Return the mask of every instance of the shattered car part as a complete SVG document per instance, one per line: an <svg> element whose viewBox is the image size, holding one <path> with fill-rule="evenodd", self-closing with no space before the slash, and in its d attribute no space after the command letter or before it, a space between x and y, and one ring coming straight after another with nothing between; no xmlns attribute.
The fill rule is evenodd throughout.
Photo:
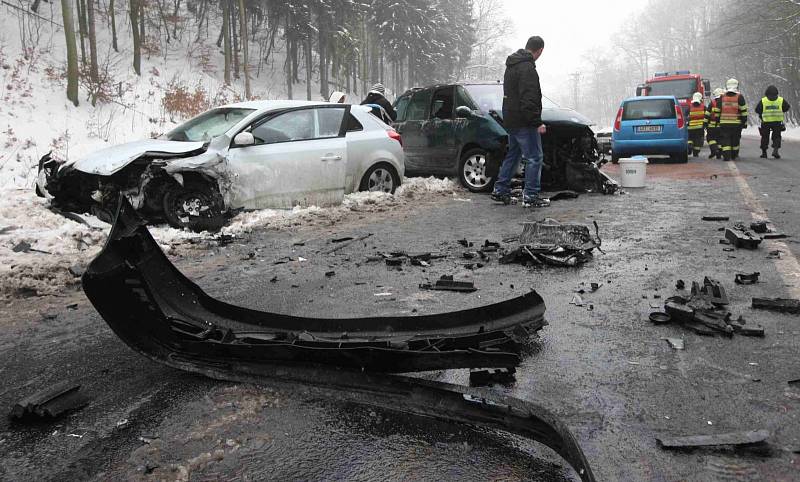
<svg viewBox="0 0 800 482"><path fill-rule="evenodd" d="M685 343L683 339L677 338L665 338L665 339L670 346L672 348L676 350L684 350L685 348Z"/></svg>
<svg viewBox="0 0 800 482"><path fill-rule="evenodd" d="M749 274L736 273L735 277L735 284L753 284L758 283L760 275L759 271Z"/></svg>
<svg viewBox="0 0 800 482"><path fill-rule="evenodd" d="M470 369L470 386L476 387L479 386L486 386L494 383L505 384L513 383L515 379L516 368L499 368L497 369Z"/></svg>
<svg viewBox="0 0 800 482"><path fill-rule="evenodd" d="M427 283L418 285L422 289L444 291L467 292L472 292L477 291L477 289L472 281L462 281L454 280L453 275L444 275L434 284Z"/></svg>
<svg viewBox="0 0 800 482"><path fill-rule="evenodd" d="M51 419L56 418L67 412L82 408L89 403L89 398L83 393L79 391L81 387L70 382L63 382L54 386L46 388L17 402L13 407L9 415L12 419L21 420L28 418L34 418Z"/></svg>
<svg viewBox="0 0 800 482"><path fill-rule="evenodd" d="M763 234L768 232L769 230L768 226L766 221L758 221L750 224L750 229L754 232L758 234Z"/></svg>
<svg viewBox="0 0 800 482"><path fill-rule="evenodd" d="M800 300L794 299L772 298L752 298L752 308L794 314L800 314Z"/></svg>
<svg viewBox="0 0 800 482"><path fill-rule="evenodd" d="M403 376L353 372L317 367L252 364L243 359L233 360L228 370L212 365L176 362L178 368L222 380L254 384L265 383L292 388L299 384L337 401L382 409L403 415L410 415L485 429L498 430L530 439L551 448L571 466L581 481L592 482L596 480L588 461L575 437L558 417L547 409L535 403L502 395L491 389L463 386Z"/></svg>
<svg viewBox="0 0 800 482"><path fill-rule="evenodd" d="M708 216L703 216L702 219L704 221L729 221L729 216L728 216L706 215Z"/></svg>
<svg viewBox="0 0 800 482"><path fill-rule="evenodd" d="M725 238L729 240L735 246L738 248L747 249L757 249L762 240L759 237L755 236L750 232L746 230L740 230L728 228L725 231Z"/></svg>
<svg viewBox="0 0 800 482"><path fill-rule="evenodd" d="M588 226L577 224L562 224L552 218L539 222L523 223L523 231L517 241L519 245L500 258L500 264L518 263L546 264L558 266L575 266L586 263L593 258L592 250L600 247L602 242L599 236L599 228L595 222L595 236L591 235Z"/></svg>
<svg viewBox="0 0 800 482"><path fill-rule="evenodd" d="M668 449L677 449L702 448L728 446L741 446L759 444L765 443L770 436L770 432L764 429L752 431L727 433L712 435L700 435L680 437L660 436L656 438L661 447Z"/></svg>
<svg viewBox="0 0 800 482"><path fill-rule="evenodd" d="M308 318L258 311L228 304L210 297L172 265L127 201L122 199L107 244L91 263L82 279L84 291L96 309L119 337L137 351L157 361L171 365L178 360L226 367L239 359L258 364L279 362L328 365L368 371L407 372L455 368L495 367L515 367L520 361L518 340L541 329L546 323L543 318L545 305L535 290L516 298L481 307L432 315L330 319Z"/></svg>
<svg viewBox="0 0 800 482"><path fill-rule="evenodd" d="M655 324L667 324L672 321L672 317L670 314L661 312L654 312L649 314L649 320Z"/></svg>
<svg viewBox="0 0 800 482"><path fill-rule="evenodd" d="M730 303L726 292L721 283L705 276L702 287L697 282L693 282L691 292L692 296L706 300L715 305L726 305Z"/></svg>

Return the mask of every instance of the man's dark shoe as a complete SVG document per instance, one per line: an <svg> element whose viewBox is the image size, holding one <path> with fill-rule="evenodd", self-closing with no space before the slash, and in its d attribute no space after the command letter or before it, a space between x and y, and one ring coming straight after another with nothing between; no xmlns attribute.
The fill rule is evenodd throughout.
<svg viewBox="0 0 800 482"><path fill-rule="evenodd" d="M533 197L524 197L523 200L522 206L526 208L529 207L539 208L544 207L550 207L550 201L549 199L537 196Z"/></svg>
<svg viewBox="0 0 800 482"><path fill-rule="evenodd" d="M780 159L781 157L779 153L778 149L774 149L772 155L775 159ZM765 155L764 157L766 157ZM766 152L765 153L766 155Z"/></svg>
<svg viewBox="0 0 800 482"><path fill-rule="evenodd" d="M766 159L768 157L767 152L766 150L762 150L762 154L761 154L760 158Z"/></svg>
<svg viewBox="0 0 800 482"><path fill-rule="evenodd" d="M490 197L493 201L500 202L504 204L505 205L509 205L511 202L511 198L510 194L504 194L493 192Z"/></svg>
<svg viewBox="0 0 800 482"><path fill-rule="evenodd" d="M713 159L715 158L717 154L716 153L712 151L709 155L708 157L709 159Z"/></svg>

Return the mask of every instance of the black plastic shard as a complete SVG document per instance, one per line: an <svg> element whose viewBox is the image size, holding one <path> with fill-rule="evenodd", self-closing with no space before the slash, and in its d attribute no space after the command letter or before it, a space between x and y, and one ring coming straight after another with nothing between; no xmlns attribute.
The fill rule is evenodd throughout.
<svg viewBox="0 0 800 482"><path fill-rule="evenodd" d="M502 368L518 366L520 346L515 335L520 327L533 334L544 326L545 303L535 290L516 298L481 307L432 315L328 319L301 317L258 311L225 303L209 296L181 273L168 259L128 203L122 199L107 244L89 266L82 279L85 294L115 333L135 350L157 361L173 366L179 358L182 366L193 361L223 367L236 360L267 364L276 362L323 365L378 372L409 372L455 368Z"/></svg>

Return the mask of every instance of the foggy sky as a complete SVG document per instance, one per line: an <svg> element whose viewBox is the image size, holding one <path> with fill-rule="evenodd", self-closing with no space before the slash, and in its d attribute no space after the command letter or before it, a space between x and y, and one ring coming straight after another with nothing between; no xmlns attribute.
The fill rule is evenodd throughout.
<svg viewBox="0 0 800 482"><path fill-rule="evenodd" d="M609 42L612 35L632 14L645 6L645 0L555 0L504 0L505 11L515 24L515 28L505 37L505 44L513 50L524 47L526 40L532 35L540 35L545 41L545 51L537 63L544 93L552 97L560 97L560 93L567 87L564 83L568 74L580 69L582 55L589 47L601 47Z"/></svg>

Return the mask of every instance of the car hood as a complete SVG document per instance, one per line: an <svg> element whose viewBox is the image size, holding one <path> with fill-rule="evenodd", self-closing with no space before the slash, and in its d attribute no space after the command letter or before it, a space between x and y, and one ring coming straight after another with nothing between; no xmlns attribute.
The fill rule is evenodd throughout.
<svg viewBox="0 0 800 482"><path fill-rule="evenodd" d="M541 117L544 122L549 125L559 125L590 126L594 124L589 118L571 108L543 108ZM492 111L493 112L502 119L502 112Z"/></svg>
<svg viewBox="0 0 800 482"><path fill-rule="evenodd" d="M548 108L542 110L542 119L545 123L550 125L555 124L569 124L587 126L593 125L593 122L589 118L574 110L569 108Z"/></svg>
<svg viewBox="0 0 800 482"><path fill-rule="evenodd" d="M107 176L115 173L135 160L145 154L156 155L162 154L169 157L181 154L186 154L201 150L204 146L204 142L182 142L159 139L146 139L109 147L95 152L74 162L64 165L86 173Z"/></svg>

